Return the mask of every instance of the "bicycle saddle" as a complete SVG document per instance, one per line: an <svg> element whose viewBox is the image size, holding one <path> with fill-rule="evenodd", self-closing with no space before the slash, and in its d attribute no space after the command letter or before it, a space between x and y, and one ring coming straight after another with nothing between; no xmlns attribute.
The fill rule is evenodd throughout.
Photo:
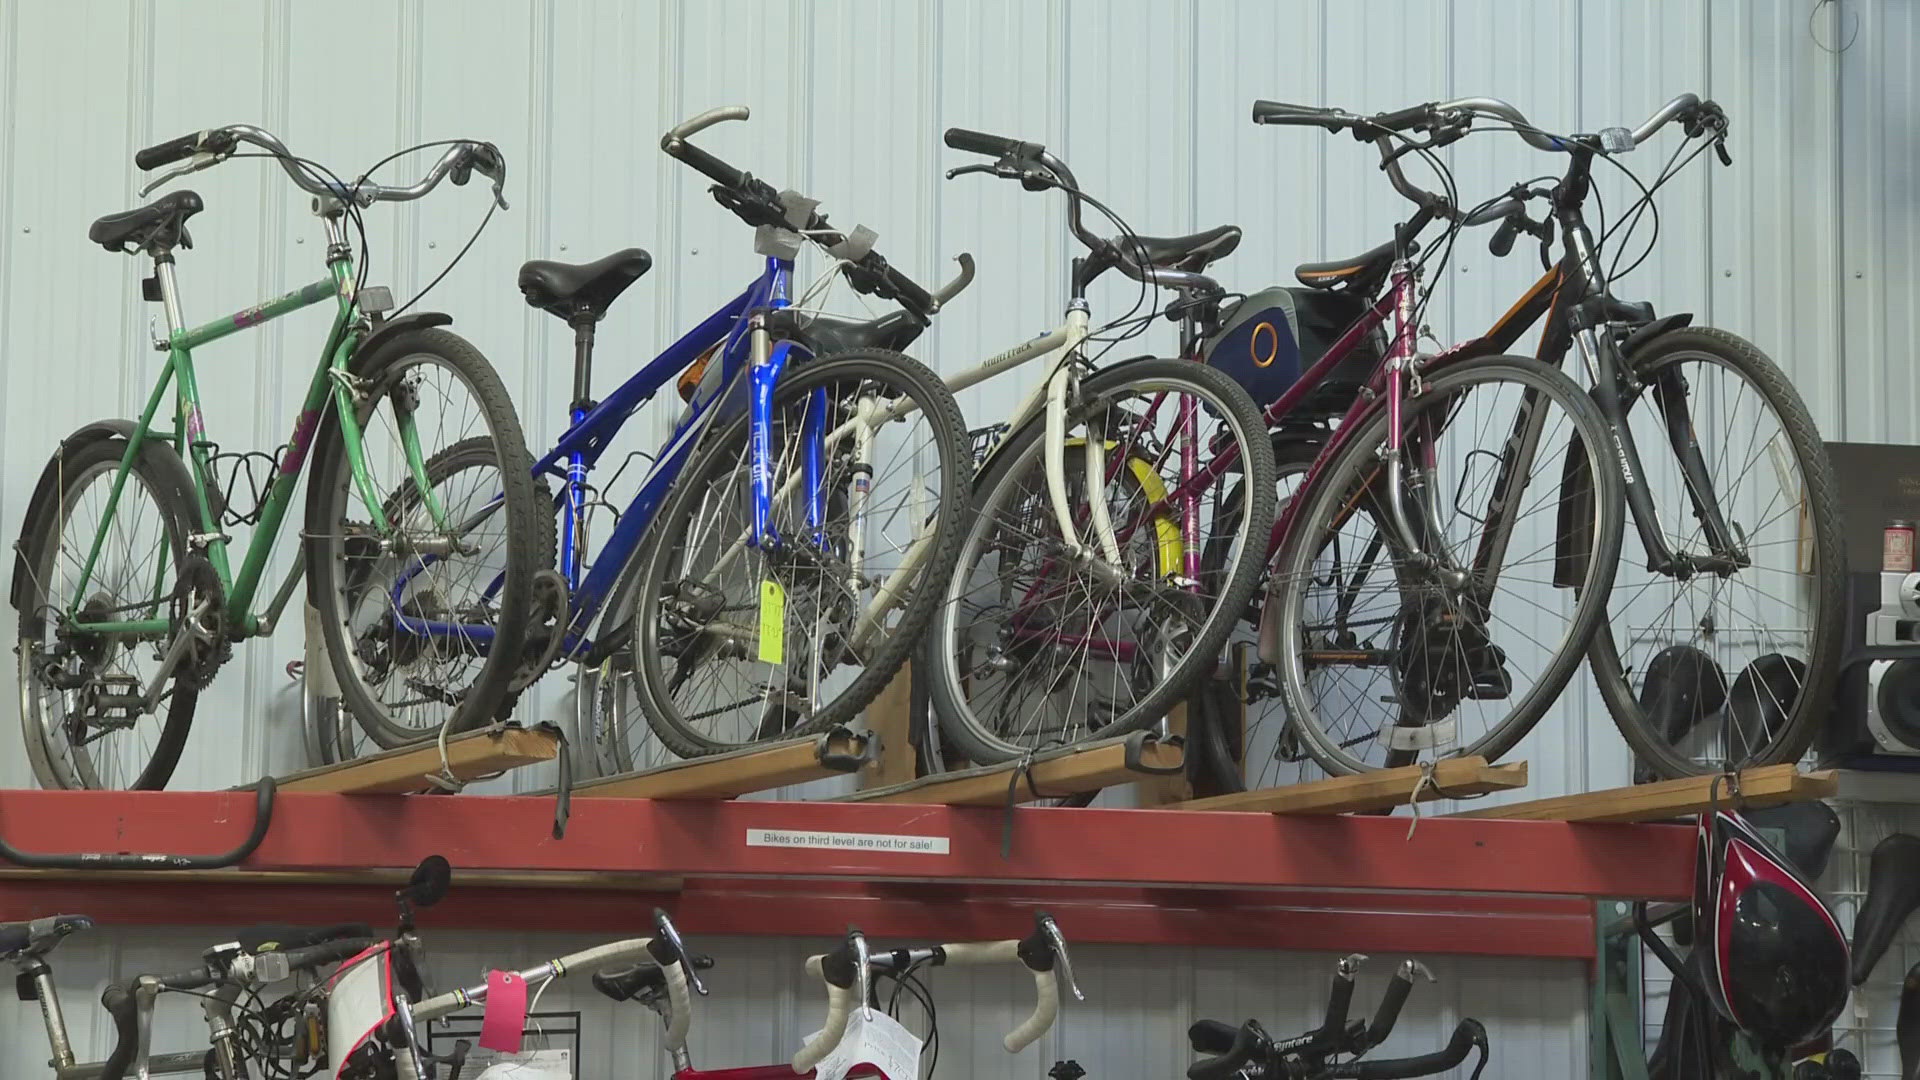
<svg viewBox="0 0 1920 1080"><path fill-rule="evenodd" d="M1141 236L1124 237L1116 241L1115 246L1129 256L1142 251L1148 264L1157 267L1196 271L1232 253L1237 247L1242 235L1240 228L1228 225L1185 236L1169 238Z"/></svg>
<svg viewBox="0 0 1920 1080"><path fill-rule="evenodd" d="M183 189L169 194L147 205L99 218L89 227L88 238L111 252L124 253L151 247L170 248L176 244L191 248L191 240L185 228L185 220L204 209L204 203L198 193Z"/></svg>
<svg viewBox="0 0 1920 1080"><path fill-rule="evenodd" d="M1867 891L1854 920L1852 944L1852 981L1855 986L1864 982L1910 914L1920 905L1920 839L1904 833L1894 833L1881 840L1871 854Z"/></svg>
<svg viewBox="0 0 1920 1080"><path fill-rule="evenodd" d="M10 961L47 953L69 934L91 928L94 924L90 917L82 915L55 915L29 921L0 923L0 960Z"/></svg>
<svg viewBox="0 0 1920 1080"><path fill-rule="evenodd" d="M1771 741L1767 733L1782 730L1807 676L1807 667L1803 661L1778 653L1769 653L1758 657L1746 666L1733 681L1727 700L1727 726L1745 741L1737 745L1764 746Z"/></svg>
<svg viewBox="0 0 1920 1080"><path fill-rule="evenodd" d="M613 1001L627 1001L645 993L664 991L666 985L664 971L658 964L642 962L624 970L609 972L595 972L591 979L594 988ZM689 958L695 970L705 970L714 966L713 957L703 954L694 954Z"/></svg>
<svg viewBox="0 0 1920 1080"><path fill-rule="evenodd" d="M1784 835L1778 848L1801 874L1810 879L1817 879L1823 873L1840 829L1839 817L1826 803L1814 801L1744 811L1744 816L1751 825L1761 829L1778 830Z"/></svg>
<svg viewBox="0 0 1920 1080"><path fill-rule="evenodd" d="M1349 292L1370 293L1386 275L1394 259L1396 244L1392 240L1351 258L1300 264L1295 269L1296 278L1303 286L1319 289L1330 289L1345 284Z"/></svg>
<svg viewBox="0 0 1920 1080"><path fill-rule="evenodd" d="M650 269L652 260L649 253L640 248L628 248L590 263L573 264L542 260L523 263L518 275L518 286L529 304L571 322L578 317L588 317L597 322L623 291Z"/></svg>
<svg viewBox="0 0 1920 1080"><path fill-rule="evenodd" d="M906 310L898 309L875 319L861 321L822 315L802 317L797 326L796 335L811 347L817 356L857 349L881 349L902 352L922 334L926 324Z"/></svg>

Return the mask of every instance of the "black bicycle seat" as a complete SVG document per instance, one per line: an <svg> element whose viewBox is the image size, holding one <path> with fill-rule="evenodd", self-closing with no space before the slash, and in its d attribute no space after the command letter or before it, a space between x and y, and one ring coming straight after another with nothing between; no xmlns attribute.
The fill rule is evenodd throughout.
<svg viewBox="0 0 1920 1080"><path fill-rule="evenodd" d="M1319 289L1331 289L1344 284L1349 292L1370 292L1384 278L1394 259L1396 248L1394 240L1349 258L1313 263L1298 264L1295 271L1296 278L1303 286Z"/></svg>
<svg viewBox="0 0 1920 1080"><path fill-rule="evenodd" d="M49 916L29 921L0 923L0 960L14 960L29 956L42 955L49 951L68 935L94 926L93 920L86 915L68 915Z"/></svg>
<svg viewBox="0 0 1920 1080"><path fill-rule="evenodd" d="M1864 982L1910 914L1920 905L1920 839L1904 833L1894 833L1881 840L1871 854L1867 891L1855 918L1851 947L1853 984L1857 986Z"/></svg>
<svg viewBox="0 0 1920 1080"><path fill-rule="evenodd" d="M1900 1080L1920 1080L1920 964L1917 964L1906 973L1896 1019L1896 1037L1901 1065Z"/></svg>
<svg viewBox="0 0 1920 1080"><path fill-rule="evenodd" d="M660 965L650 962L642 962L629 968L610 972L605 971L593 973L591 981L594 988L607 997L616 1001L628 1001L650 991L657 992L665 990L666 982L664 972ZM696 953L689 959L696 970L706 970L714 965L713 957Z"/></svg>
<svg viewBox="0 0 1920 1080"><path fill-rule="evenodd" d="M587 264L572 264L543 260L529 261L521 266L517 284L530 305L552 313L569 322L578 317L601 318L621 293L651 268L651 255L643 249L628 248Z"/></svg>
<svg viewBox="0 0 1920 1080"><path fill-rule="evenodd" d="M1816 879L1823 873L1840 829L1840 822L1836 813L1825 802L1813 801L1743 811L1743 815L1751 825L1761 829L1779 830L1784 838L1776 847L1807 878Z"/></svg>
<svg viewBox="0 0 1920 1080"><path fill-rule="evenodd" d="M1238 227L1228 225L1181 237L1165 237L1131 236L1115 241L1119 250L1130 257L1143 251L1146 262L1152 266L1197 271L1234 252L1243 234Z"/></svg>
<svg viewBox="0 0 1920 1080"><path fill-rule="evenodd" d="M191 240L185 228L187 219L204 209L204 202L198 194L190 190L178 190L149 204L99 218L89 228L89 239L112 252L126 252L145 248L164 249L178 245L192 247Z"/></svg>

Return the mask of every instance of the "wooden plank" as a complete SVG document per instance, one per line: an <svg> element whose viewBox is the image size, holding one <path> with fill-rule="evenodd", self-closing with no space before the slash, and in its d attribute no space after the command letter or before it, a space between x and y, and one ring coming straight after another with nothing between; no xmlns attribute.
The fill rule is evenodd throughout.
<svg viewBox="0 0 1920 1080"><path fill-rule="evenodd" d="M550 727L523 727L511 725L496 729L481 729L448 738L444 758L437 742L390 750L334 765L305 770L277 780L280 792L371 794L408 794L437 790L427 777L441 775L444 765L458 780L469 781L529 764L553 760L558 755L559 733Z"/></svg>
<svg viewBox="0 0 1920 1080"><path fill-rule="evenodd" d="M1172 805L1168 809L1218 811L1246 811L1291 814L1330 814L1375 811L1407 804L1417 796L1420 802L1520 788L1528 782L1527 762L1491 765L1481 756L1442 759L1434 764L1431 783L1424 782L1426 770L1417 765L1199 799Z"/></svg>
<svg viewBox="0 0 1920 1080"><path fill-rule="evenodd" d="M1457 817L1621 823L1648 822L1691 816L1712 806L1714 782L1719 779L1718 796L1722 804L1736 802L1730 785L1723 778L1701 776L1557 797L1468 811L1452 815ZM1739 774L1739 804L1756 808L1818 799L1832 795L1839 785L1833 770L1802 774L1795 765L1785 764L1750 769Z"/></svg>
<svg viewBox="0 0 1920 1080"><path fill-rule="evenodd" d="M1138 805L1142 808L1158 808L1193 799L1193 790L1185 769L1178 773L1150 775L1140 778L1135 786L1138 793ZM1188 732L1189 702L1182 701L1175 704L1168 714L1166 720L1167 733L1185 744Z"/></svg>
<svg viewBox="0 0 1920 1080"><path fill-rule="evenodd" d="M916 757L911 735L912 712L912 664L909 660L865 711L873 753L860 772L859 786L863 789L886 787L911 781L916 778Z"/></svg>
<svg viewBox="0 0 1920 1080"><path fill-rule="evenodd" d="M821 735L669 764L658 768L582 782L573 788L575 797L671 799L726 799L854 771L865 759L869 740L840 728Z"/></svg>
<svg viewBox="0 0 1920 1080"><path fill-rule="evenodd" d="M1184 760L1179 747L1143 738L1137 735L1080 748L1068 748L1035 757L1029 763L1011 762L932 777L889 788L859 792L834 801L930 805L1002 806L1011 800L1018 803L1085 793L1140 779L1146 770L1179 768ZM1139 769L1129 762L1129 743L1138 740Z"/></svg>

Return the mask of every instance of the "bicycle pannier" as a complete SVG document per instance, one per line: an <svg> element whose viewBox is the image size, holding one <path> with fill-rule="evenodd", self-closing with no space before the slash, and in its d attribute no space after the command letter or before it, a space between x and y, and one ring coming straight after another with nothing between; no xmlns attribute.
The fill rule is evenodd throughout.
<svg viewBox="0 0 1920 1080"><path fill-rule="evenodd" d="M1202 345L1202 359L1237 380L1262 407L1272 403L1296 382L1370 306L1367 298L1311 289L1277 286L1249 295L1224 313L1221 329ZM1298 406L1294 417L1338 416L1345 411L1387 351L1384 327L1371 331Z"/></svg>

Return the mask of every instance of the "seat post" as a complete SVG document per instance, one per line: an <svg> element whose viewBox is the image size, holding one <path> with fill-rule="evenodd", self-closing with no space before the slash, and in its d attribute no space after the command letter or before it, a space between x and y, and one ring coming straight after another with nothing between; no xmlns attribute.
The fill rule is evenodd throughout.
<svg viewBox="0 0 1920 1080"><path fill-rule="evenodd" d="M158 299L162 302L169 335L185 327L179 299L174 268L174 260L170 250L163 249L153 252L155 279L159 295Z"/></svg>
<svg viewBox="0 0 1920 1080"><path fill-rule="evenodd" d="M594 405L591 399L591 369L598 316L590 310L582 309L568 320L575 331L575 356L573 386L573 398L570 409L576 422Z"/></svg>

